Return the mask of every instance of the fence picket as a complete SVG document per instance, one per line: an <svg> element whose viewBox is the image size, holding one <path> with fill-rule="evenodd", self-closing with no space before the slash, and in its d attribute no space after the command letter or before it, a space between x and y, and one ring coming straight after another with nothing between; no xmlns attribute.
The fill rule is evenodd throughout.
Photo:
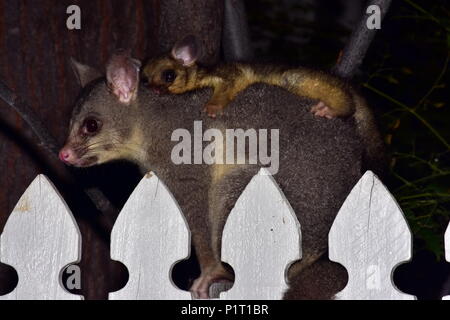
<svg viewBox="0 0 450 320"><path fill-rule="evenodd" d="M190 248L190 234L180 208L170 192L164 184L154 173L148 173L141 181L127 201L114 225L111 237L111 255L112 259L123 262L128 269L129 273L129 280L125 287L120 290L109 294L110 300L129 299L191 299L191 294L176 288L171 281L171 274L172 266L178 261L188 257Z"/></svg>
<svg viewBox="0 0 450 320"><path fill-rule="evenodd" d="M286 288L285 276L288 264L301 258L301 240L300 225L292 208L273 178L265 169L261 169L258 175L253 178L239 198L229 216L222 236L222 260L228 263L235 269L235 284L229 291L221 293L221 299L253 299L257 300L272 299L281 299Z"/></svg>
<svg viewBox="0 0 450 320"><path fill-rule="evenodd" d="M445 253L446 261L450 262L450 222L445 233ZM449 295L442 297L442 300L450 300L450 295Z"/></svg>
<svg viewBox="0 0 450 320"><path fill-rule="evenodd" d="M4 263L11 265L17 271L19 280L16 288L10 293L0 297L5 300L27 300L36 299L47 300L51 299L60 300L80 300L82 296L70 294L60 284L61 271L67 264L79 261L81 254L81 239L78 227L68 207L51 182L43 175L38 175L20 198L9 218L0 239L0 260Z"/></svg>
<svg viewBox="0 0 450 320"><path fill-rule="evenodd" d="M223 300L240 299L281 299L286 288L286 271L289 264L301 258L301 238L300 225L292 208L273 178L265 169L261 169L258 175L254 176L239 198L230 214L224 229L222 240L222 259L233 267L236 277L234 286L230 290L219 294ZM414 296L400 292L392 282L392 274L395 267L411 258L412 236L402 212L397 203L387 189L373 173L368 171L354 187L341 208L329 233L329 258L347 268L349 279L347 286L337 294L337 299L388 299L411 300ZM190 236L185 219L176 201L165 185L154 173L149 173L141 181L127 201L116 222L111 235L111 258L123 262L129 271L129 282L120 290L109 294L109 299L191 299L191 293L176 289L171 280L172 266L178 261L189 256ZM66 291L61 284L61 272L64 267L79 260L81 256L81 238L76 222L66 204L50 181L44 175L38 175L23 194L10 216L0 237L0 261L15 268L19 278L18 286L9 294L0 296L0 300L38 299L73 300L84 298ZM445 234L446 260L450 262L450 223ZM442 300L450 300L450 296L444 296Z"/></svg>
<svg viewBox="0 0 450 320"><path fill-rule="evenodd" d="M411 248L412 236L402 212L395 200L386 188L372 172L367 171L353 189L342 206L334 222L329 235L329 254L330 260L341 263L348 270L349 278L347 286L336 295L337 299L374 299L389 300L393 299L404 300L416 299L415 297L401 292L393 285L392 279L393 269L402 262L409 261L411 257Z"/></svg>

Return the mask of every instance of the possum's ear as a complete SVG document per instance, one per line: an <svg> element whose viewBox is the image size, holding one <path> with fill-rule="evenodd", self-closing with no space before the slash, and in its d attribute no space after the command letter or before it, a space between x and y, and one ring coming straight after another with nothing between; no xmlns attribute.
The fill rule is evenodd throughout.
<svg viewBox="0 0 450 320"><path fill-rule="evenodd" d="M114 95L124 104L128 104L136 98L138 89L139 79L139 74L141 63L139 60L132 58L129 50L119 49L112 55L107 64L106 69L106 77L108 86Z"/></svg>
<svg viewBox="0 0 450 320"><path fill-rule="evenodd" d="M187 67L191 66L199 59L200 55L200 46L198 45L198 41L195 36L189 35L175 44L171 52L172 57Z"/></svg>
<svg viewBox="0 0 450 320"><path fill-rule="evenodd" d="M74 72L76 76L81 87L84 87L90 82L101 77L102 76L100 72L93 68L87 65L85 65L77 61L73 58L70 58L70 62L72 69Z"/></svg>

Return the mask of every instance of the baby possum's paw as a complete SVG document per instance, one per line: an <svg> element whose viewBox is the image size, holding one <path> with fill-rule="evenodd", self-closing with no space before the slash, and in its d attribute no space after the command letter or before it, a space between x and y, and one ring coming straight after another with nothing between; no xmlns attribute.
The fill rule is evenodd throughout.
<svg viewBox="0 0 450 320"><path fill-rule="evenodd" d="M215 283L224 282L233 283L234 279L234 276L224 268L222 264L220 264L213 267L209 268L204 272L200 276L200 277L196 279L190 289L194 299L209 299L210 297L209 291L212 284Z"/></svg>
<svg viewBox="0 0 450 320"><path fill-rule="evenodd" d="M337 117L337 116L333 110L323 102L321 100L320 102L313 106L310 111L316 116L320 117L324 117L330 119Z"/></svg>
<svg viewBox="0 0 450 320"><path fill-rule="evenodd" d="M205 106L204 111L205 112L207 113L209 117L214 118L216 118L217 115L221 115L224 108L224 106L222 105L216 104L212 104L210 103Z"/></svg>

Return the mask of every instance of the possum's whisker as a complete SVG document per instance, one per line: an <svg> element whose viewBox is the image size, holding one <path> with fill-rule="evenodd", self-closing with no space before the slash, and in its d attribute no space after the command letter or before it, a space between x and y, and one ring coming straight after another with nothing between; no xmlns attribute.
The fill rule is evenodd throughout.
<svg viewBox="0 0 450 320"><path fill-rule="evenodd" d="M142 153L142 149L140 145L136 143L128 143L130 142L125 143L118 141L113 137L111 142L110 143L113 147L122 149L129 150L137 154L138 154Z"/></svg>
<svg viewBox="0 0 450 320"><path fill-rule="evenodd" d="M88 149L92 149L92 147L104 144L108 143L107 142L107 140L100 140L85 146L84 148L90 150Z"/></svg>

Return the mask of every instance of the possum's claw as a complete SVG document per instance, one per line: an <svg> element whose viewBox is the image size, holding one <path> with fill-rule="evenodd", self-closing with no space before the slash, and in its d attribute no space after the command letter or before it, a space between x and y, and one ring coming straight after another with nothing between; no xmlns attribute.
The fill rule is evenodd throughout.
<svg viewBox="0 0 450 320"><path fill-rule="evenodd" d="M221 105L217 104L207 104L204 109L204 112L206 112L210 118L216 118L217 114L222 114L222 110L225 108Z"/></svg>
<svg viewBox="0 0 450 320"><path fill-rule="evenodd" d="M194 299L209 299L210 297L209 291L212 284L219 282L233 282L233 275L228 272L221 264L214 267L210 268L201 274L199 278L196 279L190 289Z"/></svg>
<svg viewBox="0 0 450 320"><path fill-rule="evenodd" d="M324 117L330 119L335 118L336 116L335 112L328 106L323 102L321 101L315 105L311 108L311 113L312 113L316 116L320 117Z"/></svg>

